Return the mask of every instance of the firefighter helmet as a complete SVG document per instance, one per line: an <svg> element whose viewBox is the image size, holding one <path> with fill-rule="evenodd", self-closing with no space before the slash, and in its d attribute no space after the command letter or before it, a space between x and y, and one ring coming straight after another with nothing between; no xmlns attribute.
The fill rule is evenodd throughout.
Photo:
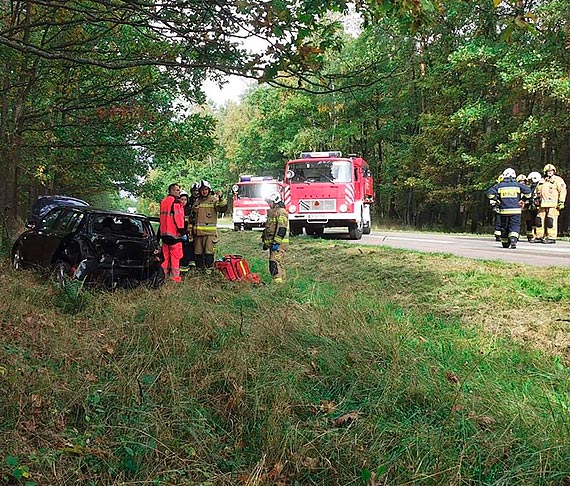
<svg viewBox="0 0 570 486"><path fill-rule="evenodd" d="M180 196L178 197L184 197L182 196L189 197L189 195L186 191L182 190L180 193Z"/></svg>
<svg viewBox="0 0 570 486"><path fill-rule="evenodd" d="M273 193L271 194L265 198L266 201L270 203L277 204L281 202L282 202L282 200L281 196L277 193Z"/></svg>
<svg viewBox="0 0 570 486"><path fill-rule="evenodd" d="M211 190L212 188L209 182L205 180L201 180L199 186L199 188L200 190L205 187Z"/></svg>
<svg viewBox="0 0 570 486"><path fill-rule="evenodd" d="M555 174L556 172L556 167L552 164L546 164L543 169L543 173L548 173L546 172L550 170L554 171Z"/></svg>
<svg viewBox="0 0 570 486"><path fill-rule="evenodd" d="M516 178L516 174L515 170L511 168L508 168L503 171L503 175L502 173L504 179L509 178Z"/></svg>
<svg viewBox="0 0 570 486"><path fill-rule="evenodd" d="M200 186L200 183L198 182L194 182L191 187L191 191L198 191Z"/></svg>
<svg viewBox="0 0 570 486"><path fill-rule="evenodd" d="M516 181L519 182L523 183L527 180L527 176L523 174L519 174L516 178Z"/></svg>
<svg viewBox="0 0 570 486"><path fill-rule="evenodd" d="M529 181L530 180L534 183L538 183L542 177L540 173L536 171L532 171L534 172L529 173L527 177Z"/></svg>

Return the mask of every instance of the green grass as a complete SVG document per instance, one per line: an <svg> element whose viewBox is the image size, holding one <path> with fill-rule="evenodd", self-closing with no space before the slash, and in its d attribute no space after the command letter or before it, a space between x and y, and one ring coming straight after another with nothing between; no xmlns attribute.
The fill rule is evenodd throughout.
<svg viewBox="0 0 570 486"><path fill-rule="evenodd" d="M288 282L274 287L267 271L266 254L259 249L259 232L222 232L218 252L243 254L265 284L255 285L226 282L219 274L210 277L188 276L181 285L170 284L157 291L142 288L111 293L76 289L58 289L48 280L31 272L13 273L5 262L0 270L0 386L4 392L0 395L0 484L117 485L263 485L500 484L557 485L570 483L569 377L567 320L570 315L569 277L566 270L478 261L377 247L361 247L337 241L293 238L287 258Z"/></svg>

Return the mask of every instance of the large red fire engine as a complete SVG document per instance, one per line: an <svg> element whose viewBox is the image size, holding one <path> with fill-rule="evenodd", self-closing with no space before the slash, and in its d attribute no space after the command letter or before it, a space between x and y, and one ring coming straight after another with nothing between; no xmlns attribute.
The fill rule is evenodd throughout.
<svg viewBox="0 0 570 486"><path fill-rule="evenodd" d="M240 176L239 182L232 186L233 196L233 218L234 230L250 230L255 227L263 227L267 219L267 212L269 207L265 200L266 197L273 193L281 193L281 182L270 176Z"/></svg>
<svg viewBox="0 0 570 486"><path fill-rule="evenodd" d="M326 227L347 227L351 239L360 239L363 234L369 234L371 229L370 205L374 202L373 179L368 164L363 158L352 155L344 158L340 152L304 152L299 159L291 160L286 163L283 197L289 217L291 236L302 234L304 228L308 235L321 235Z"/></svg>

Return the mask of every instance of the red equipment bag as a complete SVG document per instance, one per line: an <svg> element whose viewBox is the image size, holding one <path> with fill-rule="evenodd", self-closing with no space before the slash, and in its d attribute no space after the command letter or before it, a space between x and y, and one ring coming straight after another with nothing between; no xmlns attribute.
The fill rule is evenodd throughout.
<svg viewBox="0 0 570 486"><path fill-rule="evenodd" d="M215 262L215 268L221 271L226 278L231 281L244 281L259 282L259 276L251 273L246 259L239 255L224 255L223 257Z"/></svg>

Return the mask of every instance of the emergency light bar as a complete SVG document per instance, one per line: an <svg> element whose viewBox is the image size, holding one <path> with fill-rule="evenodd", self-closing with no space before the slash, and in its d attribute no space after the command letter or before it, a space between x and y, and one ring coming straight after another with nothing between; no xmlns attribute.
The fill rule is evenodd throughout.
<svg viewBox="0 0 570 486"><path fill-rule="evenodd" d="M271 176L258 176L246 175L244 176L240 176L239 178L239 182L264 181L271 181L275 179Z"/></svg>
<svg viewBox="0 0 570 486"><path fill-rule="evenodd" d="M302 152L300 158L337 158L342 156L342 155L341 151L329 151L327 152Z"/></svg>

